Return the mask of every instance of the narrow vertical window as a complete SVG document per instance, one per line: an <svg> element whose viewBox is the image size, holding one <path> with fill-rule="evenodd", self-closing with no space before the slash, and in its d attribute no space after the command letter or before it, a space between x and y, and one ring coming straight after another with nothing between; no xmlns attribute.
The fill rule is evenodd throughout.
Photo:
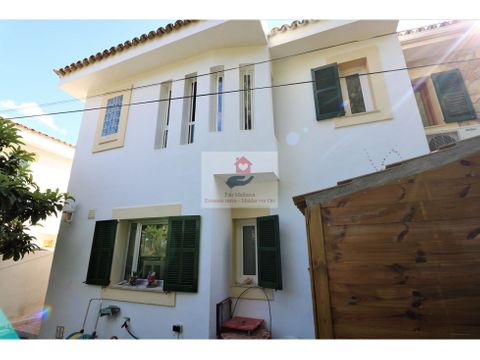
<svg viewBox="0 0 480 360"><path fill-rule="evenodd" d="M163 91L165 95L162 108L163 111L161 120L162 122L162 133L161 148L167 148L168 140L168 136L170 116L170 110L172 94L171 83L166 84L162 85L164 87Z"/></svg>
<svg viewBox="0 0 480 360"><path fill-rule="evenodd" d="M253 76L254 72L252 67L241 68L240 75L240 100L241 122L241 130L251 130L253 127L253 112L252 114L253 104L252 102L253 98Z"/></svg>
<svg viewBox="0 0 480 360"><path fill-rule="evenodd" d="M255 226L248 225L242 227L243 237L243 274L241 275L247 276L252 275L256 275L257 264L256 263L256 249Z"/></svg>
<svg viewBox="0 0 480 360"><path fill-rule="evenodd" d="M223 66L217 66L210 69L212 74L210 82L210 89L211 93L210 100L210 123L209 127L211 132L220 132L223 130L224 112L223 114L224 102L223 94L224 88L224 77Z"/></svg>
<svg viewBox="0 0 480 360"><path fill-rule="evenodd" d="M196 114L197 79L195 74L186 76L185 85L184 117L184 143L189 144L194 143L194 135Z"/></svg>
<svg viewBox="0 0 480 360"><path fill-rule="evenodd" d="M353 114L358 113L362 113L366 111L365 103L361 85L360 80L359 73L351 75L345 77L350 104L351 113Z"/></svg>
<svg viewBox="0 0 480 360"><path fill-rule="evenodd" d="M223 89L223 74L218 74L216 84L217 84L216 99L216 131L222 131L223 113L223 93L222 95Z"/></svg>

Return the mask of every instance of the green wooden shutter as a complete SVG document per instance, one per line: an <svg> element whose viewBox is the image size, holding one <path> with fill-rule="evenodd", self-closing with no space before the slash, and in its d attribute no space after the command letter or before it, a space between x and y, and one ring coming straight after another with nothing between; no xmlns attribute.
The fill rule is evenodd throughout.
<svg viewBox="0 0 480 360"><path fill-rule="evenodd" d="M445 122L452 122L476 119L476 113L474 109L469 95L464 83L464 80L461 73L458 69L453 69L448 71L437 73L431 75L444 118Z"/></svg>
<svg viewBox="0 0 480 360"><path fill-rule="evenodd" d="M199 245L200 233L200 216L183 216L181 217L170 217L168 225L167 258L166 274L164 282L164 291L197 292L198 288Z"/></svg>
<svg viewBox="0 0 480 360"><path fill-rule="evenodd" d="M110 283L110 276L115 240L117 225L117 220L108 220L104 221L96 221L90 257L87 275L86 284L106 286Z"/></svg>
<svg viewBox="0 0 480 360"><path fill-rule="evenodd" d="M334 63L319 67L311 70L313 81L313 89L317 120L321 120L345 115L339 77L338 67L336 63Z"/></svg>
<svg viewBox="0 0 480 360"><path fill-rule="evenodd" d="M281 261L279 227L279 220L278 215L273 215L271 216L261 217L257 218L257 241L258 263L258 282L259 286L278 290L282 290Z"/></svg>

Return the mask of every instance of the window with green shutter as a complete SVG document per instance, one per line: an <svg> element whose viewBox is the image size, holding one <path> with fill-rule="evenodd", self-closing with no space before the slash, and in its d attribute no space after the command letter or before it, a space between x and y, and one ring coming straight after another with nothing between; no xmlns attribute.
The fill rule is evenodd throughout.
<svg viewBox="0 0 480 360"><path fill-rule="evenodd" d="M104 221L97 221L95 227L87 275L86 284L106 286L109 285L114 246L117 226L117 220L106 220Z"/></svg>
<svg viewBox="0 0 480 360"><path fill-rule="evenodd" d="M339 73L337 64L333 63L313 69L311 70L313 82L314 102L315 100L316 114L317 120L327 119L345 115L345 111L343 103L342 93L339 78Z"/></svg>
<svg viewBox="0 0 480 360"><path fill-rule="evenodd" d="M164 291L197 292L198 288L199 247L200 231L200 216L182 216L180 217L170 217L168 221L167 261L166 273L164 283Z"/></svg>
<svg viewBox="0 0 480 360"><path fill-rule="evenodd" d="M282 289L281 259L280 246L279 221L278 215L273 215L257 218L257 242L258 264L258 285L262 287L278 290Z"/></svg>
<svg viewBox="0 0 480 360"><path fill-rule="evenodd" d="M453 69L448 71L437 73L431 75L444 118L445 122L455 122L476 119L476 114L462 76L461 72L457 69Z"/></svg>

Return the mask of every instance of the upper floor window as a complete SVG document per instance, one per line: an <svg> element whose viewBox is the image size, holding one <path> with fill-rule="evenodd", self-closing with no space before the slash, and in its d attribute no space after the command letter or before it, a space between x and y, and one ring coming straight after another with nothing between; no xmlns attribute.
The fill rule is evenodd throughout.
<svg viewBox="0 0 480 360"><path fill-rule="evenodd" d="M223 130L224 106L223 101L224 79L224 72L222 71L223 67L211 68L212 73L211 84L211 111L211 131L219 132Z"/></svg>
<svg viewBox="0 0 480 360"><path fill-rule="evenodd" d="M186 76L184 93L185 95L183 113L183 143L190 144L194 142L194 135L196 116L197 89L197 81L196 74L191 74Z"/></svg>
<svg viewBox="0 0 480 360"><path fill-rule="evenodd" d="M253 127L253 98L254 76L254 70L252 66L240 67L240 108L241 130L251 130Z"/></svg>
<svg viewBox="0 0 480 360"><path fill-rule="evenodd" d="M168 139L170 118L170 112L172 97L172 82L170 81L162 84L160 90L160 97L159 116L157 122L157 132L156 137L155 148L167 148L168 143Z"/></svg>
<svg viewBox="0 0 480 360"><path fill-rule="evenodd" d="M107 106L104 119L102 132L102 136L105 136L117 133L119 124L122 105L123 95L122 95L111 98L107 100Z"/></svg>
<svg viewBox="0 0 480 360"><path fill-rule="evenodd" d="M131 91L127 89L127 91L118 92L115 96L103 97L95 138L93 150L95 152L121 147L123 146L126 128Z"/></svg>
<svg viewBox="0 0 480 360"><path fill-rule="evenodd" d="M465 85L463 77L459 69L452 69L444 72L434 73L429 77L427 76L419 78L413 80L412 83L423 124L425 127L444 124L443 123L455 122L476 119L476 113L469 94Z"/></svg>
<svg viewBox="0 0 480 360"><path fill-rule="evenodd" d="M365 113L373 111L373 103L368 76L368 71L366 65L366 59L363 58L339 64L335 63L326 65L312 70L315 103L317 116L317 120L326 119L341 116Z"/></svg>

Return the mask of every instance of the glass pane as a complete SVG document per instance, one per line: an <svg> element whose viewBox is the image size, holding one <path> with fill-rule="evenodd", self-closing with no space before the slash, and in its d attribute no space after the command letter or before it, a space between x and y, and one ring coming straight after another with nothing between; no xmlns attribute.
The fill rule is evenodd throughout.
<svg viewBox="0 0 480 360"><path fill-rule="evenodd" d="M164 279L166 255L167 237L167 224L153 224L151 225L143 225L141 234L140 243L139 256L137 268L141 278L146 278L149 272L155 272L155 279Z"/></svg>
<svg viewBox="0 0 480 360"><path fill-rule="evenodd" d="M352 114L365 112L366 110L362 91L359 74L353 74L355 75L347 76L346 79L347 87L350 103L351 112Z"/></svg>
<svg viewBox="0 0 480 360"><path fill-rule="evenodd" d="M256 275L256 253L255 230L255 226L243 226L243 275Z"/></svg>
<svg viewBox="0 0 480 360"><path fill-rule="evenodd" d="M125 270L124 279L127 280L129 276L133 274L132 268L133 264L133 260L135 244L135 240L137 228L137 224L136 223L132 224L131 224L128 242Z"/></svg>
<svg viewBox="0 0 480 360"><path fill-rule="evenodd" d="M118 128L120 117L122 103L123 99L123 95L112 98L110 98L107 103L107 107L105 112L105 116L102 131L102 137L105 136L117 133L118 132Z"/></svg>
<svg viewBox="0 0 480 360"><path fill-rule="evenodd" d="M217 92L217 127L216 131L222 131L222 94L221 94L223 90L223 78L224 77L220 76L218 77Z"/></svg>

